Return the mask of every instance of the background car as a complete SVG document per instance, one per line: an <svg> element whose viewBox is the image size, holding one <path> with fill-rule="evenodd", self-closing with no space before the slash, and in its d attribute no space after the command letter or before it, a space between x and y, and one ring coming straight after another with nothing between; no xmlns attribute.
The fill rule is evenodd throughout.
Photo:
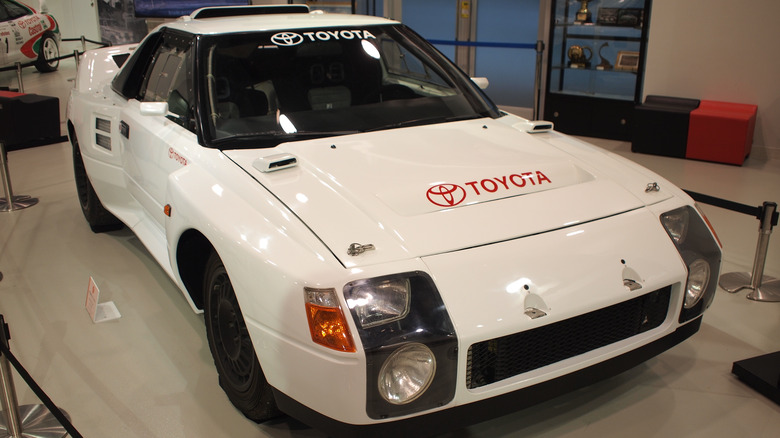
<svg viewBox="0 0 780 438"><path fill-rule="evenodd" d="M84 216L95 232L127 225L174 281L195 311L204 313L207 337L222 387L233 404L251 420L264 421L283 411L336 436L424 435L518 409L628 369L694 335L715 294L722 253L713 232L689 196L663 178L624 159L552 130L552 123L530 121L501 111L471 79L416 33L401 23L380 18L318 13L293 5L276 7L207 8L157 28L138 45L119 46L86 52L68 106L68 130L72 145L76 187Z"/></svg>
<svg viewBox="0 0 780 438"><path fill-rule="evenodd" d="M48 72L55 71L59 65L59 45L61 40L60 31L56 20L44 10L40 13L23 3L12 0L0 0L0 67L11 66L18 62L24 64L33 63L40 72Z"/></svg>

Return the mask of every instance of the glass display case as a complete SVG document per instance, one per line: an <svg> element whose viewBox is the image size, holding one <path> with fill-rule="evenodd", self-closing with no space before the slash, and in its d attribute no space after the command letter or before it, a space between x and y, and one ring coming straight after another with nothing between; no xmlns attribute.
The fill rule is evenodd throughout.
<svg viewBox="0 0 780 438"><path fill-rule="evenodd" d="M641 100L648 25L651 0L552 0L544 118L555 123L556 129L570 134L627 140L630 136L630 126L634 105Z"/></svg>

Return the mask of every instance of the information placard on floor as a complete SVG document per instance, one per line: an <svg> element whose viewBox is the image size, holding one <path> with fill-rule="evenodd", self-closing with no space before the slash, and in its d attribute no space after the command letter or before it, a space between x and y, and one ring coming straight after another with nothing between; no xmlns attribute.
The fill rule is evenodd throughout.
<svg viewBox="0 0 780 438"><path fill-rule="evenodd" d="M87 291L85 306L94 324L97 323L120 318L121 315L113 301L102 303L99 302L99 297L100 291L94 279L90 275Z"/></svg>

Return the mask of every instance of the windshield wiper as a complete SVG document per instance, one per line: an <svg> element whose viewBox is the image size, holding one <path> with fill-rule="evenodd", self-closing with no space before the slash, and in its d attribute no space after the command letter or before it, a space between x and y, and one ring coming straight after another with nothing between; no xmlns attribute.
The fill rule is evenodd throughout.
<svg viewBox="0 0 780 438"><path fill-rule="evenodd" d="M465 115L427 118L408 120L398 122L390 124L368 129L362 132L368 132L405 127L418 126L432 124L452 122L482 118L485 116L478 114L471 114L469 115Z"/></svg>
<svg viewBox="0 0 780 438"><path fill-rule="evenodd" d="M240 134L233 134L213 140L214 146L220 146L231 143L252 143L252 146L259 148L271 148L290 140L306 140L316 138L332 137L340 135L358 134L362 131L305 131L291 132L269 131L267 132L256 132Z"/></svg>
<svg viewBox="0 0 780 438"><path fill-rule="evenodd" d="M361 132L357 130L347 130L343 131L300 131L292 133L288 133L276 131L253 133L234 134L216 139L212 142L216 145L237 141L237 142L256 141L265 142L274 141L277 145L280 141L298 139L306 139L355 134Z"/></svg>

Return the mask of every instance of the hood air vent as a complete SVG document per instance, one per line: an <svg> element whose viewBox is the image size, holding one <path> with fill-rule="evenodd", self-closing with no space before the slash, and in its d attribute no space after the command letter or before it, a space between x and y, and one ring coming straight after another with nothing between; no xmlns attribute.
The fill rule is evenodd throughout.
<svg viewBox="0 0 780 438"><path fill-rule="evenodd" d="M253 167L261 172L266 173L272 172L296 166L297 164L297 158L291 154L278 154L256 159L253 163Z"/></svg>

